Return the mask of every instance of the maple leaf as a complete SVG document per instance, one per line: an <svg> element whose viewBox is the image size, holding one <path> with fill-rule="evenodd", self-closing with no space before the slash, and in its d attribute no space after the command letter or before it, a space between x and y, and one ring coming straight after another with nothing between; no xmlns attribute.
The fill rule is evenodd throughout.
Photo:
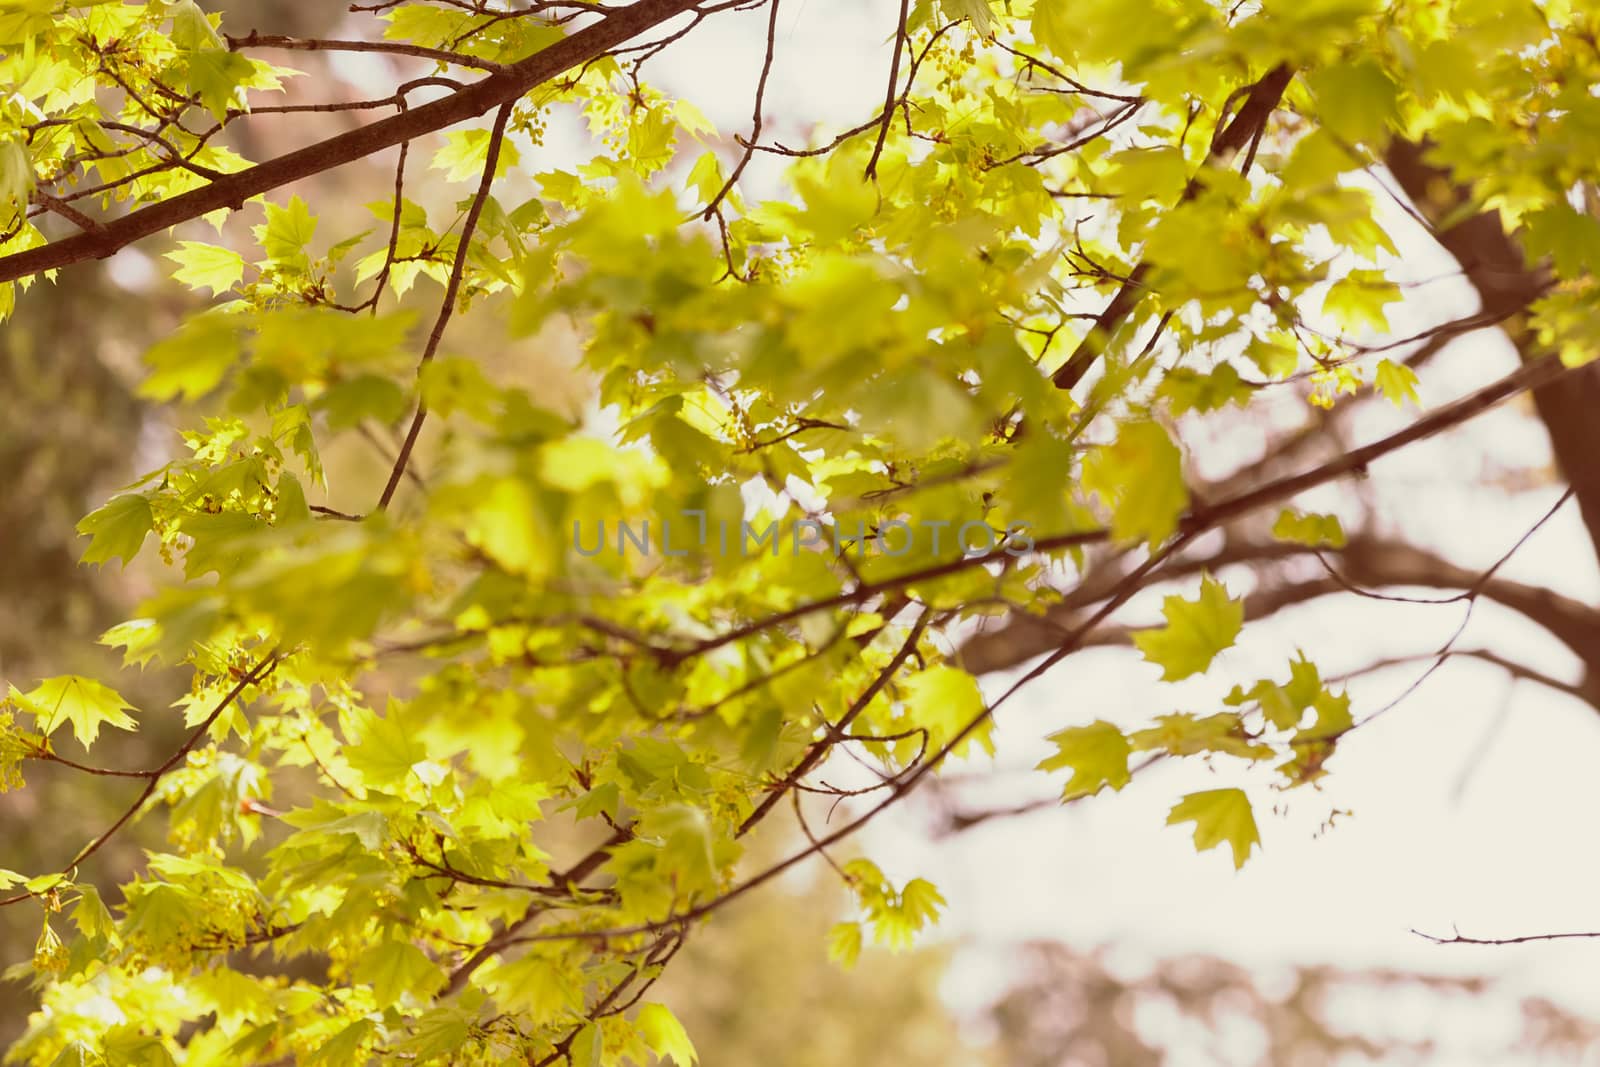
<svg viewBox="0 0 1600 1067"><path fill-rule="evenodd" d="M1162 667L1164 680L1176 681L1204 671L1220 652L1233 645L1242 627L1243 619L1243 603L1230 598L1224 585L1206 575L1196 600L1190 601L1176 595L1165 597L1163 609L1166 626L1137 633L1132 638L1147 660Z"/></svg>
<svg viewBox="0 0 1600 1067"><path fill-rule="evenodd" d="M693 1067L698 1058L695 1048L682 1024L666 1006L656 1003L645 1003L639 1010L636 1023L647 1044L658 1056L669 1059L678 1067Z"/></svg>
<svg viewBox="0 0 1600 1067"><path fill-rule="evenodd" d="M139 494L125 494L114 498L79 521L76 527L78 533L90 536L92 540L81 557L82 562L101 564L118 557L124 568L136 555L154 524L154 517L148 498Z"/></svg>
<svg viewBox="0 0 1600 1067"><path fill-rule="evenodd" d="M410 942L390 939L382 942L362 956L353 969L353 976L359 981L372 984L376 1002L385 1007L395 1004L403 994L411 993L424 998L444 982L444 976L430 958Z"/></svg>
<svg viewBox="0 0 1600 1067"><path fill-rule="evenodd" d="M209 288L213 295L229 289L242 279L245 263L243 257L230 249L195 241L180 241L178 250L167 253L165 257L177 263L180 268L172 274L176 279L194 289Z"/></svg>
<svg viewBox="0 0 1600 1067"><path fill-rule="evenodd" d="M1419 382L1416 373L1410 368L1387 359L1379 361L1376 371L1374 383L1376 390L1397 407L1403 407L1407 400L1413 404L1419 403L1416 387Z"/></svg>
<svg viewBox="0 0 1600 1067"><path fill-rule="evenodd" d="M65 723L70 723L75 737L86 749L96 741L102 724L129 731L135 730L138 724L125 712L135 709L113 690L95 680L73 675L48 678L24 695L11 686L9 698L12 703L34 715L41 733L47 736Z"/></svg>
<svg viewBox="0 0 1600 1067"><path fill-rule="evenodd" d="M1244 867L1253 847L1259 845L1259 835L1249 800L1241 789L1225 788L1188 794L1175 804L1168 815L1167 825L1194 822L1194 842L1197 850L1204 851L1226 843L1231 848L1236 869Z"/></svg>
<svg viewBox="0 0 1600 1067"><path fill-rule="evenodd" d="M1344 548L1347 538L1337 517L1329 515L1300 513L1290 509L1283 509L1272 528L1272 536L1279 540L1314 547Z"/></svg>
<svg viewBox="0 0 1600 1067"><path fill-rule="evenodd" d="M1057 752L1038 763L1037 769L1049 771L1067 768L1073 772L1063 790L1063 800L1095 794L1106 786L1119 791L1130 779L1128 761L1131 751L1130 743L1119 728L1110 723L1098 720L1088 725L1068 728L1049 735L1048 740L1057 746Z"/></svg>
<svg viewBox="0 0 1600 1067"><path fill-rule="evenodd" d="M1122 425L1114 443L1095 449L1084 463L1082 485L1112 508L1111 533L1118 542L1159 544L1174 532L1190 498L1182 476L1182 455L1164 428L1157 422L1141 421Z"/></svg>

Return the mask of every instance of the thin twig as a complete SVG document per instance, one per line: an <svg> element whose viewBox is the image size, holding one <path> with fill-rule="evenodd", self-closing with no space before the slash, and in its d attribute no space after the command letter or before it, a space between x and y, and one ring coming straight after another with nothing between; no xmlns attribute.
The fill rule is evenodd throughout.
<svg viewBox="0 0 1600 1067"><path fill-rule="evenodd" d="M514 104L508 101L498 109L487 147L484 167L481 180L466 217L441 307L419 362L419 369L434 358L455 308L465 271L476 226L492 189L501 149ZM376 508L380 512L386 510L404 474L427 414L426 400L419 399L416 411Z"/></svg>
<svg viewBox="0 0 1600 1067"><path fill-rule="evenodd" d="M874 147L864 172L864 179L873 180L876 176L876 170L884 147L895 109L901 59L907 41L910 0L901 0L882 118Z"/></svg>

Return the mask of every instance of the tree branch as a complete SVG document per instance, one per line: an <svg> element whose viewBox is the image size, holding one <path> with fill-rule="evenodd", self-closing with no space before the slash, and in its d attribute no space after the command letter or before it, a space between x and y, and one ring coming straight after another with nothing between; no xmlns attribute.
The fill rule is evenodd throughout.
<svg viewBox="0 0 1600 1067"><path fill-rule="evenodd" d="M1570 932L1521 936L1499 939L1483 939L1464 936L1457 932L1451 937L1441 937L1429 934L1413 928L1410 932L1437 945L1463 944L1485 946L1501 946L1534 942L1570 939L1589 939L1600 938L1600 931L1588 932Z"/></svg>
<svg viewBox="0 0 1600 1067"><path fill-rule="evenodd" d="M201 187L105 223L98 232L83 233L0 258L0 282L19 279L91 259L106 258L127 245L222 208L242 209L244 201L289 183L354 162L381 151L481 115L498 106L518 100L526 92L695 7L697 0L638 0L530 56L451 95L217 179Z"/></svg>
<svg viewBox="0 0 1600 1067"><path fill-rule="evenodd" d="M1144 280L1152 267L1148 259L1141 261L1123 283L1070 357L1053 375L1052 381L1059 389L1071 389L1079 382L1098 358L1112 335L1133 310L1145 293ZM1293 69L1281 63L1255 83L1239 113L1216 136L1201 170L1216 166L1231 158L1237 151L1258 139L1293 76ZM1179 203L1191 201L1203 187L1203 178L1198 174L1186 184Z"/></svg>
<svg viewBox="0 0 1600 1067"><path fill-rule="evenodd" d="M464 221L453 265L439 311L419 361L419 370L433 359L455 309L471 248L471 244L479 218L491 192L513 104L508 101L499 108L490 134L480 183ZM417 408L376 507L377 512L386 510L404 474L427 414L426 402L419 399Z"/></svg>

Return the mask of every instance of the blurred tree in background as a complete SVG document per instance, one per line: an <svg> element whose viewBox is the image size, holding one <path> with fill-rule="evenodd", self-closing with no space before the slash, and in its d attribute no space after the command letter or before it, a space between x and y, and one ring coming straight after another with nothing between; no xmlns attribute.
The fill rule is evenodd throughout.
<svg viewBox="0 0 1600 1067"><path fill-rule="evenodd" d="M1015 982L990 1009L997 1062L1010 1067L1321 1067L1428 1065L1592 1065L1600 1054L1600 1026L1541 998L1516 999L1483 978L1434 976L1386 970L1344 970L1323 965L1258 971L1206 955L1113 966L1114 951L1081 952L1056 943L1029 943L1017 947ZM1511 1025L1482 1027L1482 1017L1507 1017Z"/></svg>

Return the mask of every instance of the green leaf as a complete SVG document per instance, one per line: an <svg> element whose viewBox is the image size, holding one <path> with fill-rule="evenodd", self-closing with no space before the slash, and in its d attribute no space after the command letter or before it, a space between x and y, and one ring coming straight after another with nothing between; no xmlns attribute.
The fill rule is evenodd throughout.
<svg viewBox="0 0 1600 1067"><path fill-rule="evenodd" d="M243 257L230 249L195 241L182 241L177 251L167 253L165 257L179 264L179 269L174 272L175 279L193 289L208 288L214 295L230 288L242 279L245 265Z"/></svg>
<svg viewBox="0 0 1600 1067"><path fill-rule="evenodd" d="M686 886L709 888L715 886L717 865L713 828L705 813L696 806L685 804L672 804L648 812L639 822L641 836L660 846L659 868L673 871L676 879Z"/></svg>
<svg viewBox="0 0 1600 1067"><path fill-rule="evenodd" d="M1398 120L1398 90L1394 83L1375 61L1365 58L1313 71L1306 77L1317 99L1317 113L1324 126L1345 139L1381 148L1385 142L1389 126Z"/></svg>
<svg viewBox="0 0 1600 1067"><path fill-rule="evenodd" d="M941 663L907 679L902 689L907 715L911 722L930 731L930 743L937 746L945 743L983 713L984 701L976 680L967 671ZM955 755L963 755L974 739L986 744L986 737L978 737L976 731L954 750Z"/></svg>
<svg viewBox="0 0 1600 1067"><path fill-rule="evenodd" d="M17 138L7 137L0 140L0 222L4 222L8 229L25 210L35 185L36 177L31 158L25 143Z"/></svg>
<svg viewBox="0 0 1600 1067"><path fill-rule="evenodd" d="M48 736L65 723L70 723L75 737L86 748L95 742L102 724L129 731L135 730L138 724L124 712L134 710L119 694L95 680L72 675L49 678L25 694L11 688L10 701L34 715L40 732Z"/></svg>
<svg viewBox="0 0 1600 1067"><path fill-rule="evenodd" d="M1081 484L1112 509L1111 530L1113 538L1120 543L1158 545L1176 531L1180 518L1190 499L1183 479L1181 454L1163 426L1151 420L1123 424L1114 443L1094 449L1085 461Z"/></svg>
<svg viewBox="0 0 1600 1067"><path fill-rule="evenodd" d="M505 1010L528 1014L536 1023L543 1024L573 1017L582 1012L584 1004L582 988L568 970L553 960L539 955L527 955L495 970L490 980L496 1002Z"/></svg>
<svg viewBox="0 0 1600 1067"><path fill-rule="evenodd" d="M1154 726L1134 733L1130 738L1135 751L1159 750L1178 756L1217 752L1252 761L1274 757L1277 753L1271 746L1253 742L1238 713L1221 713L1200 717L1185 712L1158 716Z"/></svg>
<svg viewBox="0 0 1600 1067"><path fill-rule="evenodd" d="M1232 364L1224 362L1217 366L1210 374L1202 375L1186 368L1177 368L1166 375L1159 388L1159 394L1169 400L1173 415L1181 415L1191 411L1207 413L1219 410L1231 404L1242 407L1247 406L1256 388L1244 382Z"/></svg>
<svg viewBox="0 0 1600 1067"><path fill-rule="evenodd" d="M207 395L219 385L239 360L242 329L241 316L213 313L189 319L175 332L160 340L146 352L144 359L154 370L138 389L141 395L160 400L170 400L177 397L192 401Z"/></svg>
<svg viewBox="0 0 1600 1067"><path fill-rule="evenodd" d="M660 1058L669 1059L678 1067L692 1067L697 1061L696 1051L686 1031L679 1020L666 1006L656 1003L646 1003L639 1009L636 1024L647 1045Z"/></svg>
<svg viewBox="0 0 1600 1067"><path fill-rule="evenodd" d="M826 940L827 958L847 970L853 968L859 959L863 944L863 932L860 924L856 922L841 922L833 925L828 932Z"/></svg>
<svg viewBox="0 0 1600 1067"><path fill-rule="evenodd" d="M189 82L191 90L199 95L202 103L217 118L222 119L229 109L242 104L239 90L251 80L255 72L252 63L244 56L226 49L206 48L192 52L189 57Z"/></svg>
<svg viewBox="0 0 1600 1067"><path fill-rule="evenodd" d="M119 1028L106 1033L102 1043L106 1062L116 1064L120 1067L173 1067L175 1061L163 1041L158 1037L125 1028Z"/></svg>
<svg viewBox="0 0 1600 1067"><path fill-rule="evenodd" d="M1343 548L1348 541L1337 516L1301 513L1286 508L1279 515L1272 528L1272 535L1279 540L1319 548L1324 547Z"/></svg>
<svg viewBox="0 0 1600 1067"><path fill-rule="evenodd" d="M1384 359L1378 363L1375 378L1375 389L1397 407L1403 407L1407 401L1417 405L1418 399L1416 388L1418 380L1415 372L1408 367Z"/></svg>
<svg viewBox="0 0 1600 1067"><path fill-rule="evenodd" d="M106 907L97 889L93 886L81 884L75 887L80 897L73 907L71 918L81 933L89 939L114 937L116 931L116 924L110 912Z"/></svg>
<svg viewBox="0 0 1600 1067"><path fill-rule="evenodd" d="M946 907L947 902L934 884L922 878L914 878L903 887L900 893L900 911L919 929L936 921L940 912Z"/></svg>
<svg viewBox="0 0 1600 1067"><path fill-rule="evenodd" d="M1119 196L1137 201L1154 200L1163 203L1177 202L1189 179L1189 166L1179 148L1169 145L1152 147L1135 147L1112 154L1105 162L1112 169L1108 180L1110 191Z"/></svg>
<svg viewBox="0 0 1600 1067"><path fill-rule="evenodd" d="M305 260L305 249L314 236L317 224L304 200L295 194L287 206L270 203L265 204L267 222L264 227L256 227L256 234L268 259L276 263L303 264Z"/></svg>
<svg viewBox="0 0 1600 1067"><path fill-rule="evenodd" d="M183 49L219 49L224 47L224 43L213 27L210 20L193 0L178 0L171 8L173 27L171 36L173 43Z"/></svg>
<svg viewBox="0 0 1600 1067"><path fill-rule="evenodd" d="M571 1040L567 1057L571 1067L601 1067L604 1051L604 1036L601 1028L592 1021L585 1024Z"/></svg>
<svg viewBox="0 0 1600 1067"><path fill-rule="evenodd" d="M334 806L319 803L314 809L290 812L283 816L283 821L308 835L349 836L358 841L363 849L373 851L383 846L387 832L387 824L382 814L376 811L361 811L347 812Z"/></svg>
<svg viewBox="0 0 1600 1067"><path fill-rule="evenodd" d="M1276 336L1269 338L1252 337L1244 353L1267 378L1283 378L1293 373L1298 366L1300 353L1293 339L1289 337Z"/></svg>
<svg viewBox="0 0 1600 1067"><path fill-rule="evenodd" d="M1167 619L1165 627L1134 633L1134 641L1147 660L1163 667L1163 680L1176 681L1206 670L1217 655L1235 642L1243 624L1243 603L1229 598L1226 587L1207 575L1202 580L1200 592L1193 602L1176 595L1165 597L1162 615Z"/></svg>
<svg viewBox="0 0 1600 1067"><path fill-rule="evenodd" d="M360 742L346 749L345 754L350 765L360 773L369 784L382 788L392 787L408 778L416 764L427 760L427 751L413 730L407 728L396 711L392 707L390 714L384 717L369 713L363 715L358 730Z"/></svg>
<svg viewBox="0 0 1600 1067"><path fill-rule="evenodd" d="M1057 747L1057 752L1040 762L1036 769L1048 771L1066 768L1073 772L1063 790L1063 801L1091 795L1108 786L1114 790L1119 790L1130 781L1128 763L1131 750L1129 742L1120 729L1108 722L1098 720L1088 725L1068 728L1050 735L1047 739Z"/></svg>
<svg viewBox="0 0 1600 1067"><path fill-rule="evenodd" d="M1578 211L1562 200L1528 216L1522 237L1529 251L1535 257L1549 256L1561 278L1576 280L1586 273L1600 269L1600 219Z"/></svg>
<svg viewBox="0 0 1600 1067"><path fill-rule="evenodd" d="M406 412L408 400L404 389L392 380L375 375L365 374L334 384L317 398L312 406L326 417L328 428L335 432L356 427L364 420L371 419L383 425L392 424Z"/></svg>
<svg viewBox="0 0 1600 1067"><path fill-rule="evenodd" d="M443 984L445 977L439 966L411 942L390 939L382 942L361 957L352 972L357 981L371 984L377 1004L383 1008L392 1007L407 993L422 999L428 997Z"/></svg>
<svg viewBox="0 0 1600 1067"><path fill-rule="evenodd" d="M952 21L967 18L972 21L974 32L981 36L987 36L994 28L994 16L987 0L941 0L941 5L945 13L946 18Z"/></svg>
<svg viewBox="0 0 1600 1067"><path fill-rule="evenodd" d="M49 1067L101 1067L106 1061L96 1050L81 1041L74 1040L65 1043L55 1058L50 1061Z"/></svg>
<svg viewBox="0 0 1600 1067"><path fill-rule="evenodd" d="M376 1032L376 1024L368 1019L360 1019L341 1029L338 1033L318 1047L308 1060L309 1067L341 1067L364 1062L367 1058L361 1054L368 1039Z"/></svg>
<svg viewBox="0 0 1600 1067"><path fill-rule="evenodd" d="M445 144L435 154L432 160L433 169L446 170L446 181L479 181L485 165L492 136L490 129L453 130L445 135ZM520 162L520 154L514 142L508 138L502 142L496 162L495 178L500 178Z"/></svg>
<svg viewBox="0 0 1600 1067"><path fill-rule="evenodd" d="M1400 289L1379 271L1353 270L1330 287L1323 301L1322 312L1327 315L1344 331L1353 333L1367 328L1376 334L1388 331L1388 322L1385 306L1401 299Z"/></svg>
<svg viewBox="0 0 1600 1067"><path fill-rule="evenodd" d="M458 1009L447 1007L436 1009L421 1016L410 1025L411 1036L399 1043L398 1048L423 1062L455 1052L470 1040L472 1017Z"/></svg>
<svg viewBox="0 0 1600 1067"><path fill-rule="evenodd" d="M141 494L125 494L114 498L103 506L80 520L76 527L78 533L92 538L81 558L82 562L102 565L112 558L118 558L123 568L136 556L148 533L153 529L154 519L149 500Z"/></svg>
<svg viewBox="0 0 1600 1067"><path fill-rule="evenodd" d="M1193 821L1195 846L1198 851L1204 851L1226 843L1231 848L1236 869L1242 868L1249 857L1253 847L1259 845L1259 836L1249 799L1241 789L1225 788L1188 794L1172 808L1167 820L1169 826Z"/></svg>

